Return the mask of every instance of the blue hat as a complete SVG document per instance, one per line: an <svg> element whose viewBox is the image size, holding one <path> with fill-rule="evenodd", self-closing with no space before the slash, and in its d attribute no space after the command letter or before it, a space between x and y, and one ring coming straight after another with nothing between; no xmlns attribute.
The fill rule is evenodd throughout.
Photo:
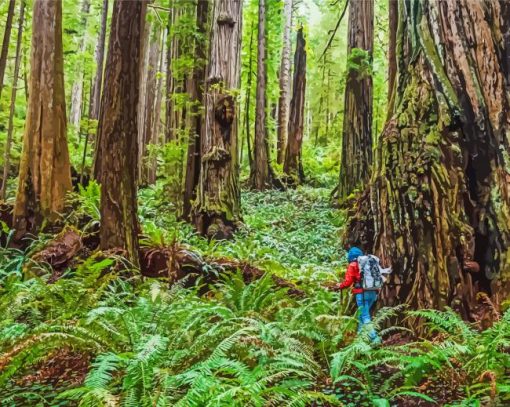
<svg viewBox="0 0 510 407"><path fill-rule="evenodd" d="M363 255L363 254L362 250L357 247L351 247L348 252L347 255L348 261L349 263L355 261L358 257Z"/></svg>

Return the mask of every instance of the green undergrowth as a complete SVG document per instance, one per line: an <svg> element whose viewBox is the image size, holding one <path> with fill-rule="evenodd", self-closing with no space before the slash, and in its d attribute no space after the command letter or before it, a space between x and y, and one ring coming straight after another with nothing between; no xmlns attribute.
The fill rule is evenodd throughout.
<svg viewBox="0 0 510 407"><path fill-rule="evenodd" d="M28 279L22 270L30 261L30 254L43 245L47 236L33 242L27 252L1 247L0 257L0 406L303 406L463 406L508 405L510 401L510 310L502 315L496 313L494 326L483 331L459 318L453 311L409 311L403 306L379 309L373 323L384 341L381 347L372 347L363 333L357 337L351 297L345 294L341 303L337 294L322 288L322 283L338 279L344 256L338 245L338 234L343 222L342 214L328 207L328 190L304 187L292 192L243 193L244 225L232 241L210 242L195 235L188 226L177 221L158 199L157 190L141 190L140 211L144 234L143 244L155 246L180 242L209 257L230 257L248 261L268 272L264 277L247 285L240 273L227 274L205 290L201 279L193 288L184 288L183 282L171 287L163 280L143 279L118 258L94 254L65 271L61 278L49 284L50 269L37 265L40 276ZM69 223L88 213L87 228L92 229L97 221L97 190L93 185L73 198L77 209L68 219ZM306 295L295 297L273 282L272 272L299 284ZM403 327L389 324L399 318Z"/></svg>

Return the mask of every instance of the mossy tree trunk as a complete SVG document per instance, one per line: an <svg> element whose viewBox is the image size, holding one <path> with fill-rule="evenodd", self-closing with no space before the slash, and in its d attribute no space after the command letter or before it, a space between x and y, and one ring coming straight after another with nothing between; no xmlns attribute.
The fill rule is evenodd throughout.
<svg viewBox="0 0 510 407"><path fill-rule="evenodd" d="M2 92L4 82L4 78L5 70L7 63L7 59L9 47L10 38L12 27L12 22L14 14L15 6L15 0L9 0L9 5L5 24L4 37L3 35L2 47L0 53L0 97Z"/></svg>
<svg viewBox="0 0 510 407"><path fill-rule="evenodd" d="M18 22L18 29L15 56L15 63L12 84L10 108L6 142L4 152L4 158L2 180L2 184L0 190L0 202L5 199L7 185L10 169L10 161L12 141L14 130L14 120L16 104L17 86L21 61L21 52L23 33L23 29L25 10L25 0L21 0L19 17Z"/></svg>
<svg viewBox="0 0 510 407"><path fill-rule="evenodd" d="M203 87L205 79L207 40L207 24L209 12L209 0L198 0L196 11L196 23L198 34L194 49L195 65L192 75L188 77L187 89L188 89L190 101L190 110L188 115L190 120L189 137L188 145L183 206L183 218L189 221L193 202L196 198L196 189L199 182L200 174L200 166L201 154L200 150L203 127L202 117L203 95Z"/></svg>
<svg viewBox="0 0 510 407"><path fill-rule="evenodd" d="M33 4L32 21L32 48L30 60L31 68L28 105L22 154L20 164L18 189L14 211L14 224L19 233L37 232L43 223L56 221L64 208L65 195L72 188L71 181L69 156L66 133L66 115L64 85L62 33L62 0L35 0Z"/></svg>
<svg viewBox="0 0 510 407"><path fill-rule="evenodd" d="M344 113L342 137L342 148L340 172L339 193L340 200L343 201L358 188L369 179L370 167L372 160L372 115L373 95L371 70L372 60L374 21L374 0L365 1L349 1L349 8L348 49L347 74L344 103Z"/></svg>
<svg viewBox="0 0 510 407"><path fill-rule="evenodd" d="M303 28L301 27L297 34L296 48L294 62L293 92L290 107L290 115L288 125L288 139L284 163L284 171L286 175L290 177L293 183L301 183L304 179L304 175L301 158L304 124L304 114L306 87L306 44L303 33Z"/></svg>
<svg viewBox="0 0 510 407"><path fill-rule="evenodd" d="M140 97L139 93L141 66L141 43L144 30L146 1L129 1L115 0L113 10L109 46L106 62L105 83L98 129L98 156L95 163L96 178L101 185L101 220L100 237L102 249L122 249L133 264L138 264L138 235L139 227L137 215L137 199L138 139L137 111Z"/></svg>
<svg viewBox="0 0 510 407"><path fill-rule="evenodd" d="M488 292L496 302L508 297L510 290L510 116L508 93L510 73L507 58L510 54L507 37L510 21L510 7L503 2L462 0L448 1L414 1L399 2L399 27L397 39L397 89L393 111L378 142L373 174L370 186L359 203L359 211L350 224L350 239L378 255L395 270L383 293L386 304L407 303L419 308L452 306L469 316L479 291Z"/></svg>
<svg viewBox="0 0 510 407"><path fill-rule="evenodd" d="M279 76L279 86L280 92L278 104L277 148L277 163L283 163L286 144L289 119L289 99L290 85L291 63L291 46L292 14L293 0L285 0L283 13L284 17L283 40L282 52Z"/></svg>
<svg viewBox="0 0 510 407"><path fill-rule="evenodd" d="M197 195L192 214L193 222L200 233L212 237L230 237L235 229L240 217L240 203L238 145L238 105L236 96L239 87L241 66L240 61L242 22L242 0L215 0L212 24L212 36L208 72L204 97L205 115L203 136L201 140L201 167Z"/></svg>
<svg viewBox="0 0 510 407"><path fill-rule="evenodd" d="M266 9L265 4L266 0L259 0L258 13L258 28L257 71L256 97L255 116L255 130L254 155L251 168L250 179L251 187L260 191L272 186L273 181L273 172L270 164L267 128L267 66L266 27Z"/></svg>

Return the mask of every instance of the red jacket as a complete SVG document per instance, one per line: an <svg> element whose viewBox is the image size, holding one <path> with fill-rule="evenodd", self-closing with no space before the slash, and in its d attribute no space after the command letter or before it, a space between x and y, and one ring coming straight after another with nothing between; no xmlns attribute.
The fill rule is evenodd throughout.
<svg viewBox="0 0 510 407"><path fill-rule="evenodd" d="M344 281L337 285L339 289L344 289L353 286L352 291L353 294L358 294L363 292L362 288L354 288L355 283L360 282L361 278L359 267L357 261L352 261L348 266L344 279Z"/></svg>

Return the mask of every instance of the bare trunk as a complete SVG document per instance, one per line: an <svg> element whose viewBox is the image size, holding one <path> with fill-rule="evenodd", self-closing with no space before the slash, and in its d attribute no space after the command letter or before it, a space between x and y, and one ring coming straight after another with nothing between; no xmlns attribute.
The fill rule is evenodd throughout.
<svg viewBox="0 0 510 407"><path fill-rule="evenodd" d="M33 4L32 27L31 75L29 87L29 97L23 148L20 165L19 183L14 212L15 226L19 233L36 232L44 221L55 221L64 208L65 195L71 188L70 165L66 134L66 118L63 65L62 26L62 4L60 0L55 1L35 0Z"/></svg>
<svg viewBox="0 0 510 407"><path fill-rule="evenodd" d="M82 111L83 89L83 66L81 62L81 58L79 58L76 74L76 78L73 84L71 95L71 103L70 118L69 120L72 125L79 127L81 119ZM87 20L90 7L90 0L83 0L81 13L82 13L81 27L83 31L78 48L78 54L82 55L85 49L85 42L84 38L86 34Z"/></svg>
<svg viewBox="0 0 510 407"><path fill-rule="evenodd" d="M236 100L231 91L239 88L240 74L240 61L242 22L242 0L215 0L212 35L208 74L204 98L205 110L205 127L201 143L201 169L196 201L193 210L193 221L200 233L213 237L230 237L235 229L240 218L240 202L238 148L237 142L238 128L238 108Z"/></svg>
<svg viewBox="0 0 510 407"><path fill-rule="evenodd" d="M339 197L342 202L358 188L368 181L372 159L372 80L371 73L373 42L374 16L374 4L373 0L367 1L350 1L349 6L349 31L347 77L345 92L344 112L339 190Z"/></svg>
<svg viewBox="0 0 510 407"><path fill-rule="evenodd" d="M258 190L264 190L272 185L272 171L270 167L269 156L269 150L267 132L267 97L266 93L267 81L267 70L266 61L267 57L266 40L266 17L265 0L259 0L258 15L258 41L257 64L257 84L256 93L255 126L255 135L254 158L251 169L250 179L252 188Z"/></svg>
<svg viewBox="0 0 510 407"><path fill-rule="evenodd" d="M4 162L2 184L0 191L0 201L5 199L7 183L10 169L10 154L14 125L13 127L15 112L17 88L21 59L21 51L23 32L25 5L25 0L21 0L18 24L18 31L16 47L15 64L12 86L9 118L6 144L4 154Z"/></svg>
<svg viewBox="0 0 510 407"><path fill-rule="evenodd" d="M167 66L166 79L165 124L165 140L168 142L177 138L176 132L173 128L173 119L175 114L174 109L174 102L172 98L174 91L174 75L172 69L172 63L175 57L175 43L173 40L174 35L172 31L176 19L175 15L177 11L175 5L175 0L169 0L170 10L168 17L167 32L168 30L167 47Z"/></svg>
<svg viewBox="0 0 510 407"><path fill-rule="evenodd" d="M378 141L374 172L370 186L358 205L359 211L352 221L350 239L373 251L395 269L390 282L386 286L383 299L386 304L406 303L419 308L452 306L469 316L475 305L477 291L489 292L496 305L510 294L510 109L507 90L509 70L505 60L510 51L503 38L508 31L509 9L494 1L459 0L418 2L410 9L410 3L399 3L399 29L397 41L398 90L391 117Z"/></svg>
<svg viewBox="0 0 510 407"><path fill-rule="evenodd" d="M8 52L9 48L10 36L12 28L12 22L14 14L15 4L15 0L9 0L9 4L6 22L4 34L0 56L0 98L2 92L4 81L5 68L6 68Z"/></svg>
<svg viewBox="0 0 510 407"><path fill-rule="evenodd" d="M92 88L92 94L90 102L90 118L96 121L99 117L101 94L104 64L105 45L108 10L108 0L103 0L103 4L101 18L101 26L98 40L95 51L96 71Z"/></svg>
<svg viewBox="0 0 510 407"><path fill-rule="evenodd" d="M160 45L160 56L158 72L159 72L159 76L157 80L157 94L154 109L154 114L153 127L151 132L152 136L151 141L151 145L158 145L160 142L161 118L161 111L163 95L163 77L161 74L163 71L165 66L165 58L166 54L163 50L166 39L166 32L163 32ZM149 184L153 184L156 182L157 162L156 156L153 156L148 165L148 169L147 180Z"/></svg>
<svg viewBox="0 0 510 407"><path fill-rule="evenodd" d="M141 182L142 170L143 165L142 158L145 152L145 137L147 113L146 105L148 101L150 89L149 77L150 63L150 51L149 40L151 36L151 24L147 22L144 29L141 42L140 78L139 99L137 110L138 142L138 171L137 178L139 183Z"/></svg>
<svg viewBox="0 0 510 407"><path fill-rule="evenodd" d="M248 68L247 89L245 105L245 127L247 147L248 159L249 164L251 169L253 162L253 158L251 146L251 137L250 132L251 128L250 121L251 97L252 88L253 66L253 35L254 37L253 21L250 32L249 59Z"/></svg>
<svg viewBox="0 0 510 407"><path fill-rule="evenodd" d="M293 0L284 0L284 17L285 21L283 35L283 42L281 62L279 76L279 83L280 93L278 105L277 143L277 162L282 164L286 145L289 116L288 110L289 106L290 76L291 64L290 65L291 43L292 17L292 8Z"/></svg>
<svg viewBox="0 0 510 407"><path fill-rule="evenodd" d="M100 237L102 249L120 248L124 250L129 260L134 264L138 265L138 235L139 227L137 215L137 189L138 143L137 108L139 103L140 69L142 38L144 32L146 1L135 2L115 0L114 5L105 76L105 87L103 92L98 130L98 148L100 155L96 162L95 174L101 185L101 222Z"/></svg>
<svg viewBox="0 0 510 407"><path fill-rule="evenodd" d="M193 75L189 78L187 88L189 93L191 109L189 113L190 123L190 137L188 143L186 172L184 196L183 209L183 218L189 220L190 218L193 202L196 198L196 189L198 185L200 176L200 162L201 158L200 149L203 128L202 121L203 85L205 80L206 52L207 47L206 43L208 12L209 7L208 0L199 0L197 4L196 17L196 25L200 40L196 40L194 52L195 67L193 71Z"/></svg>
<svg viewBox="0 0 510 407"><path fill-rule="evenodd" d="M394 95L395 89L395 81L397 70L396 48L397 44L396 43L398 24L398 0L389 0L389 32L388 55L388 99L390 102L388 105L388 110L391 111L392 106L391 106Z"/></svg>
<svg viewBox="0 0 510 407"><path fill-rule="evenodd" d="M303 27L298 30L294 63L293 93L290 108L290 114L288 126L288 140L285 157L284 166L284 172L291 178L292 182L297 183L302 182L304 179L301 157L301 153L303 137L306 82L306 52L305 48L306 44L303 34Z"/></svg>

